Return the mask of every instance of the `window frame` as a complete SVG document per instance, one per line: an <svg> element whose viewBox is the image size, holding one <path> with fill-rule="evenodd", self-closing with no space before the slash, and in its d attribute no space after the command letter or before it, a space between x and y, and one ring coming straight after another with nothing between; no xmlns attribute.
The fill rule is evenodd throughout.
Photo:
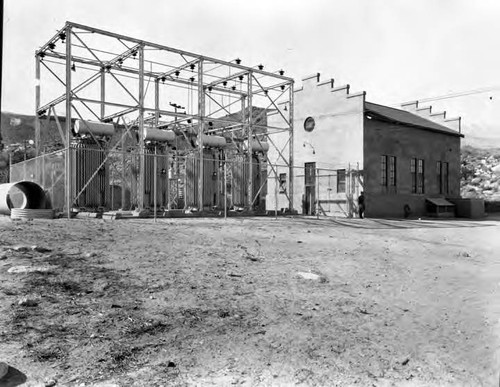
<svg viewBox="0 0 500 387"><path fill-rule="evenodd" d="M443 188L443 194L449 194L449 163L447 162L442 162L442 170L441 174L443 183L442 182Z"/></svg>
<svg viewBox="0 0 500 387"><path fill-rule="evenodd" d="M335 192L340 193L346 193L346 169L337 169L337 175L336 173L337 179L337 183L336 185L337 191ZM342 178L342 179L340 178L341 176Z"/></svg>
<svg viewBox="0 0 500 387"><path fill-rule="evenodd" d="M442 173L443 169L443 165L442 161L437 161L436 164L436 179L438 186L439 190L439 194L443 194L443 178Z"/></svg>
<svg viewBox="0 0 500 387"><path fill-rule="evenodd" d="M412 187L411 192L416 194L417 192L417 158L411 158L410 161L410 171L411 175Z"/></svg>
<svg viewBox="0 0 500 387"><path fill-rule="evenodd" d="M387 181L388 179L388 185L392 187L396 187L397 183L397 160L396 156L388 156L389 160L388 171L388 176Z"/></svg>
<svg viewBox="0 0 500 387"><path fill-rule="evenodd" d="M386 187L387 187L388 183L388 178L387 180L388 174L388 156L386 155L381 155L380 160L380 185Z"/></svg>
<svg viewBox="0 0 500 387"><path fill-rule="evenodd" d="M287 190L287 173L280 173L279 176L279 193L282 194L286 194Z"/></svg>
<svg viewBox="0 0 500 387"><path fill-rule="evenodd" d="M425 164L423 159L417 159L417 169L416 167L417 173L417 194L424 194L425 192Z"/></svg>
<svg viewBox="0 0 500 387"><path fill-rule="evenodd" d="M316 184L316 162L305 162L304 165L304 182L305 186L315 186Z"/></svg>

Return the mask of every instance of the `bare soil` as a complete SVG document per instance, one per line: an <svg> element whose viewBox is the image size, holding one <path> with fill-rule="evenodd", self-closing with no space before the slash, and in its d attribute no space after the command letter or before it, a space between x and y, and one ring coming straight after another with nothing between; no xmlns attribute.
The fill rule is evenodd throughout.
<svg viewBox="0 0 500 387"><path fill-rule="evenodd" d="M247 218L213 219L128 220L106 221L96 219L13 222L4 217L0 219L0 359L11 366L11 376L0 380L0 386L13 386L25 376L24 386L184 386L199 385L288 386L498 386L500 330L500 221L451 221L339 220ZM21 265L45 269L28 273L9 273L8 269ZM12 247L37 245L37 250Z"/></svg>

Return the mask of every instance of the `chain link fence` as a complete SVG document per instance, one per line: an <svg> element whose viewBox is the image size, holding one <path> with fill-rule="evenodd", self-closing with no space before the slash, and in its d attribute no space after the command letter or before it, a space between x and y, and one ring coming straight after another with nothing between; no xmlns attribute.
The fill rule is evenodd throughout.
<svg viewBox="0 0 500 387"><path fill-rule="evenodd" d="M66 165L67 149L43 155L11 166L10 182L25 180L36 182L44 188L51 200L53 208L59 211L65 211L68 192L70 196L70 207L79 211L106 211L148 209L160 215L168 211L194 212L198 211L211 212L220 215L227 212L244 212L276 214L293 213L306 215L351 217L357 213L357 197L362 190L361 174L355 169L335 169L316 168L313 163L291 168L285 165L269 164L263 154L253 154L251 164L246 155L222 150L203 149L202 167L199 152L181 155L167 151L162 146L147 146L143 155L135 151L104 151L96 144L82 142L70 148L71 166L71 184L67 188L66 175ZM203 174L202 192L200 192L199 173Z"/></svg>

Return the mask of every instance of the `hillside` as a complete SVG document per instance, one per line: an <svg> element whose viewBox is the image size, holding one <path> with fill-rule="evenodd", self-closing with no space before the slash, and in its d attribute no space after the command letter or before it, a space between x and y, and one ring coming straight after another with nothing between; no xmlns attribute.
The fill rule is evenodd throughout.
<svg viewBox="0 0 500 387"><path fill-rule="evenodd" d="M8 182L9 158L14 164L25 159L29 159L35 156L35 151L33 147L29 142L35 140L35 117L31 115L26 115L7 112L1 112L0 141L0 184ZM46 149L53 149L61 146L60 136L55 121L41 120L41 140L42 148ZM64 122L64 118L62 118L60 123Z"/></svg>
<svg viewBox="0 0 500 387"><path fill-rule="evenodd" d="M1 117L0 138L4 145L21 144L26 141L34 140L35 136L35 115L26 115L7 112L1 112ZM41 122L41 134L42 146L52 146L61 142L56 123L53 119L50 120L44 119ZM59 118L61 124L65 121L63 116Z"/></svg>
<svg viewBox="0 0 500 387"><path fill-rule="evenodd" d="M33 116L24 115L6 112L1 112L1 123L0 138L5 144L20 143L24 141L28 141L30 139L34 139L34 132L35 120Z"/></svg>
<svg viewBox="0 0 500 387"><path fill-rule="evenodd" d="M482 149L469 146L462 147L461 178L461 193L462 197L473 198L483 198L487 201L500 201L500 148L496 148Z"/></svg>

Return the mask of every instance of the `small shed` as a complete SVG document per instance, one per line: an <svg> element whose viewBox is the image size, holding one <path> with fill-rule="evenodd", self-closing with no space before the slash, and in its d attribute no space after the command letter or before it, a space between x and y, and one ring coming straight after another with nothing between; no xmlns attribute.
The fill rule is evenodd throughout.
<svg viewBox="0 0 500 387"><path fill-rule="evenodd" d="M427 215L429 216L441 218L455 217L455 204L454 204L443 198L426 198L426 207Z"/></svg>

